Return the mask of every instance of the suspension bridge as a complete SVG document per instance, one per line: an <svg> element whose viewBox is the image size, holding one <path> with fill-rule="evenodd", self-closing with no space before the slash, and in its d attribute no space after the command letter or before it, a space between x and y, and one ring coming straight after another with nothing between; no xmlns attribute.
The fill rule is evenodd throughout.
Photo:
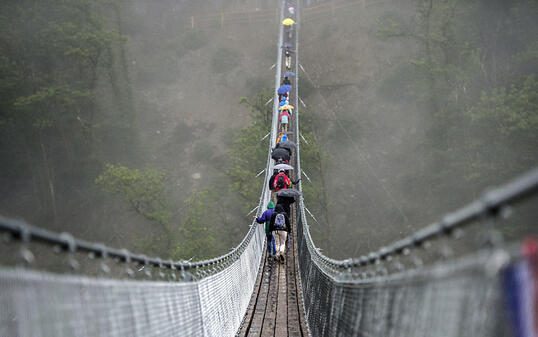
<svg viewBox="0 0 538 337"><path fill-rule="evenodd" d="M523 251L518 246L501 243L492 234L488 238L489 245L466 254L454 254L452 245L465 229L477 226L493 233L495 222L507 215L507 207L531 199L538 192L538 170L536 169L498 188L490 190L480 199L450 214L410 236L362 257L337 260L325 256L316 246L311 236L303 198L299 196L290 213L292 228L284 264L266 258L264 227L254 222L240 244L228 253L213 259L195 262L173 261L139 255L127 251L77 239L65 233L59 234L15 220L0 217L0 230L4 244L0 251L17 259L16 267L0 267L0 336L234 336L442 336L446 337L515 336L536 336L536 299L537 247L529 242ZM292 117L290 135L297 145L292 160L296 180L301 177L299 87L299 37L301 9L295 4L295 28L288 32L280 25L274 85L278 89L283 72L281 46L285 43L293 44L294 54L291 66L296 75L290 97L296 109ZM264 182L257 210L258 217L272 197L268 185L274 164L270 151L275 147L278 129L279 100L275 91L272 123ZM48 257L63 260L71 274L33 268L35 257ZM93 260L96 268L80 273L80 260L85 257ZM290 14L282 0L279 13L280 22ZM438 256L431 262L423 256ZM296 187L302 192L302 181Z"/></svg>

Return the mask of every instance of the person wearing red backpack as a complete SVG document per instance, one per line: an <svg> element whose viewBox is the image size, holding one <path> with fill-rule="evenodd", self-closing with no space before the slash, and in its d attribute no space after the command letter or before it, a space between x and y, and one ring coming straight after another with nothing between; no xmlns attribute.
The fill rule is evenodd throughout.
<svg viewBox="0 0 538 337"><path fill-rule="evenodd" d="M269 228L273 235L276 244L277 260L283 263L285 261L285 257L286 241L290 226L290 222L288 216L281 205L276 205L275 210L271 217Z"/></svg>
<svg viewBox="0 0 538 337"><path fill-rule="evenodd" d="M279 170L279 173L275 176L273 184L274 189L278 192L279 190L288 188L291 186L291 182L288 176L286 175L284 170Z"/></svg>

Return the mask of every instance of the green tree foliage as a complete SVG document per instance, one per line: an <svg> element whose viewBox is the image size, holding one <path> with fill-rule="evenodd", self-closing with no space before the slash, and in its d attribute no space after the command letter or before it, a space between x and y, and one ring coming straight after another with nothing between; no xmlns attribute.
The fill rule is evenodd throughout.
<svg viewBox="0 0 538 337"><path fill-rule="evenodd" d="M499 175L508 176L513 175L537 164L536 150L538 146L538 83L533 75L529 75L521 80L518 84L513 84L508 89L503 87L493 89L489 92L483 92L478 103L469 110L467 115L470 120L469 125L469 131L478 136L471 139L467 145L466 150L472 160L468 163L467 176L467 181L483 182Z"/></svg>
<svg viewBox="0 0 538 337"><path fill-rule="evenodd" d="M209 188L201 190L194 190L186 204L187 213L183 222L178 231L178 242L176 247L173 252L174 258L199 260L217 256L223 253L224 249L231 247L231 245L225 237L226 226L226 213L231 212L223 204L215 190Z"/></svg>
<svg viewBox="0 0 538 337"><path fill-rule="evenodd" d="M164 254L169 255L171 251L173 241L175 234L172 228L171 220L173 215L169 201L166 194L166 174L155 169L147 168L143 170L135 169L130 169L120 164L116 165L111 164L107 164L105 170L95 179L95 183L101 186L107 192L117 196L130 205L134 211L151 221L159 225L159 230L157 235L153 229L148 229L149 235L138 240L140 249L144 251L149 251L159 255Z"/></svg>
<svg viewBox="0 0 538 337"><path fill-rule="evenodd" d="M429 113L427 136L423 146L431 150L430 165L423 168L436 174L430 175L431 183L446 191L454 181L445 178L452 176L474 177L478 186L498 181L500 172L504 178L537 164L531 149L536 146L536 120L538 116L535 75L538 68L538 59L536 55L538 7L531 1L522 0L509 2L501 1L415 0L415 17L404 16L394 13L379 19L378 34L384 39L406 39L419 45L415 56L386 73L386 78L380 86L380 93L395 100L411 100ZM466 185L459 193L463 192L472 185Z"/></svg>
<svg viewBox="0 0 538 337"><path fill-rule="evenodd" d="M97 102L96 96L100 94L98 83L100 79L110 77L120 69L114 52L123 48L124 38L108 24L113 21L107 17L108 6L115 4L115 0L92 1L88 0L60 1L50 0L25 0L14 2L3 2L0 6L0 24L4 28L0 40L0 138L2 163L12 163L0 166L1 177L8 179L4 182L31 181L33 186L33 202L40 218L48 222L56 222L58 192L72 189L75 180L78 186L90 184L104 153L108 152L107 146L101 148L102 140L97 135L101 128L110 124L111 117L103 123L100 105L105 106L107 102ZM116 80L101 82L101 86L117 87L120 83ZM118 94L115 99L122 100L123 96ZM126 134L124 140L133 140Z"/></svg>
<svg viewBox="0 0 538 337"><path fill-rule="evenodd" d="M318 137L315 132L319 118L311 109L303 108L300 112L300 132L306 141L301 141L301 167L307 174L310 179L303 179L302 187L305 200L310 211L316 215L320 224L314 223L310 225L316 232L316 238L319 240L330 240L331 236L329 203L328 190L326 181L328 154L322 148Z"/></svg>
<svg viewBox="0 0 538 337"><path fill-rule="evenodd" d="M537 165L536 94L538 23L538 8L533 0L422 0L402 1L392 0L365 7L358 6L336 12L338 26L331 17L302 25L302 63L314 88L306 103L313 110L311 116L320 123L311 136L307 130L300 130L307 140L317 136L323 149L331 154L320 168L327 181L330 236L325 235L323 224L318 232L314 222L310 221L317 242L332 256L347 257L387 244L475 198L488 186L496 185ZM322 224L324 208L316 202L318 180L312 186L303 178L306 204ZM319 178L316 164L305 165L308 151L302 142L303 168L312 180ZM355 88L324 85L358 82ZM304 124L305 110L301 114L301 128ZM300 90L304 89L304 78L301 78ZM330 55L322 50L331 50Z"/></svg>
<svg viewBox="0 0 538 337"><path fill-rule="evenodd" d="M482 92L480 103L470 110L471 118L475 121L481 123L486 122L499 136L508 137L520 137L535 142L538 137L538 83L535 79L534 75L529 75L518 85L513 84L508 90L504 87L493 89L489 94Z"/></svg>
<svg viewBox="0 0 538 337"><path fill-rule="evenodd" d="M239 131L234 139L231 151L229 153L231 168L226 171L232 182L231 187L234 192L239 194L245 210L249 210L257 205L261 188L262 178L256 176L265 166L267 161L268 141L268 136L262 143L262 139L270 130L270 124L266 117L267 115L267 109L272 110L264 105L270 98L267 90L263 90L251 100L244 98L240 102L250 105L252 112L252 123Z"/></svg>
<svg viewBox="0 0 538 337"><path fill-rule="evenodd" d="M148 168L143 170L135 169L133 170L121 165L108 164L103 172L95 181L96 184L100 185L108 192L119 196L131 205L135 211L147 218L156 222L162 225L168 230L172 214L166 201L165 190L166 175L162 172Z"/></svg>

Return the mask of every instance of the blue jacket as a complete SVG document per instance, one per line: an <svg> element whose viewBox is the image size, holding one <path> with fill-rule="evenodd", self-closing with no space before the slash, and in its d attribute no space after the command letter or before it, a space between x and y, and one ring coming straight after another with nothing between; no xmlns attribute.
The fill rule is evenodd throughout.
<svg viewBox="0 0 538 337"><path fill-rule="evenodd" d="M272 233L269 230L269 224L272 216L274 212L274 209L268 209L258 218L256 218L256 222L260 224L264 223L265 222L266 223L265 230L266 234Z"/></svg>

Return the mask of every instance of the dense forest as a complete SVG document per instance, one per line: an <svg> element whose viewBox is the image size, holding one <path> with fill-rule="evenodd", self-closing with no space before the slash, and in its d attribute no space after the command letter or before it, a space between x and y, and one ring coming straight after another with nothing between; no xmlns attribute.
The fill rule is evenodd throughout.
<svg viewBox="0 0 538 337"><path fill-rule="evenodd" d="M323 198L312 197L307 203L319 220L317 242L333 256L343 257L364 253L395 240L441 217L443 213L453 210L479 197L486 187L498 185L538 164L538 1L428 0L394 1L345 2L322 15L305 12L302 30L302 63L306 71L301 87L301 96L314 111L316 123L314 131L324 148L322 168ZM503 230L508 237L520 237L521 233L537 232L531 222L537 217L535 211L518 223L508 222ZM331 50L327 54L318 50Z"/></svg>
<svg viewBox="0 0 538 337"><path fill-rule="evenodd" d="M250 227L246 215L258 199L262 180L251 173L265 166L267 142L259 142L269 127L258 101L267 97L267 87L272 85L271 65L276 54L276 22L272 20L254 25L247 32L240 26L221 26L217 24L191 29L191 16L213 13L217 10L233 10L240 4L223 2L217 9L214 1L162 1L158 2L102 0L44 1L2 2L0 20L4 29L0 41L1 74L0 153L0 214L18 218L57 231L67 231L82 239L93 240L147 254L189 259L215 256L237 244ZM260 157L244 147L246 142L262 155L259 162L251 160Z"/></svg>
<svg viewBox="0 0 538 337"><path fill-rule="evenodd" d="M255 177L265 166L270 109L273 75L271 68L277 52L277 23L273 16L235 23L212 14L270 8L275 4L267 1L215 1L24 0L0 4L3 33L0 38L0 214L20 218L40 226L148 254L179 259L202 258L224 253L240 241L250 224L249 211L257 205L263 177ZM331 256L342 257L364 253L403 236L475 198L487 186L498 184L538 164L538 1L526 0L437 0L339 1L311 11L306 7L301 28L300 62L306 72L300 73L300 95L306 106L300 106L303 167L311 181L304 184L306 204L317 219L311 222L316 242ZM518 228L528 232L530 224L522 221Z"/></svg>

